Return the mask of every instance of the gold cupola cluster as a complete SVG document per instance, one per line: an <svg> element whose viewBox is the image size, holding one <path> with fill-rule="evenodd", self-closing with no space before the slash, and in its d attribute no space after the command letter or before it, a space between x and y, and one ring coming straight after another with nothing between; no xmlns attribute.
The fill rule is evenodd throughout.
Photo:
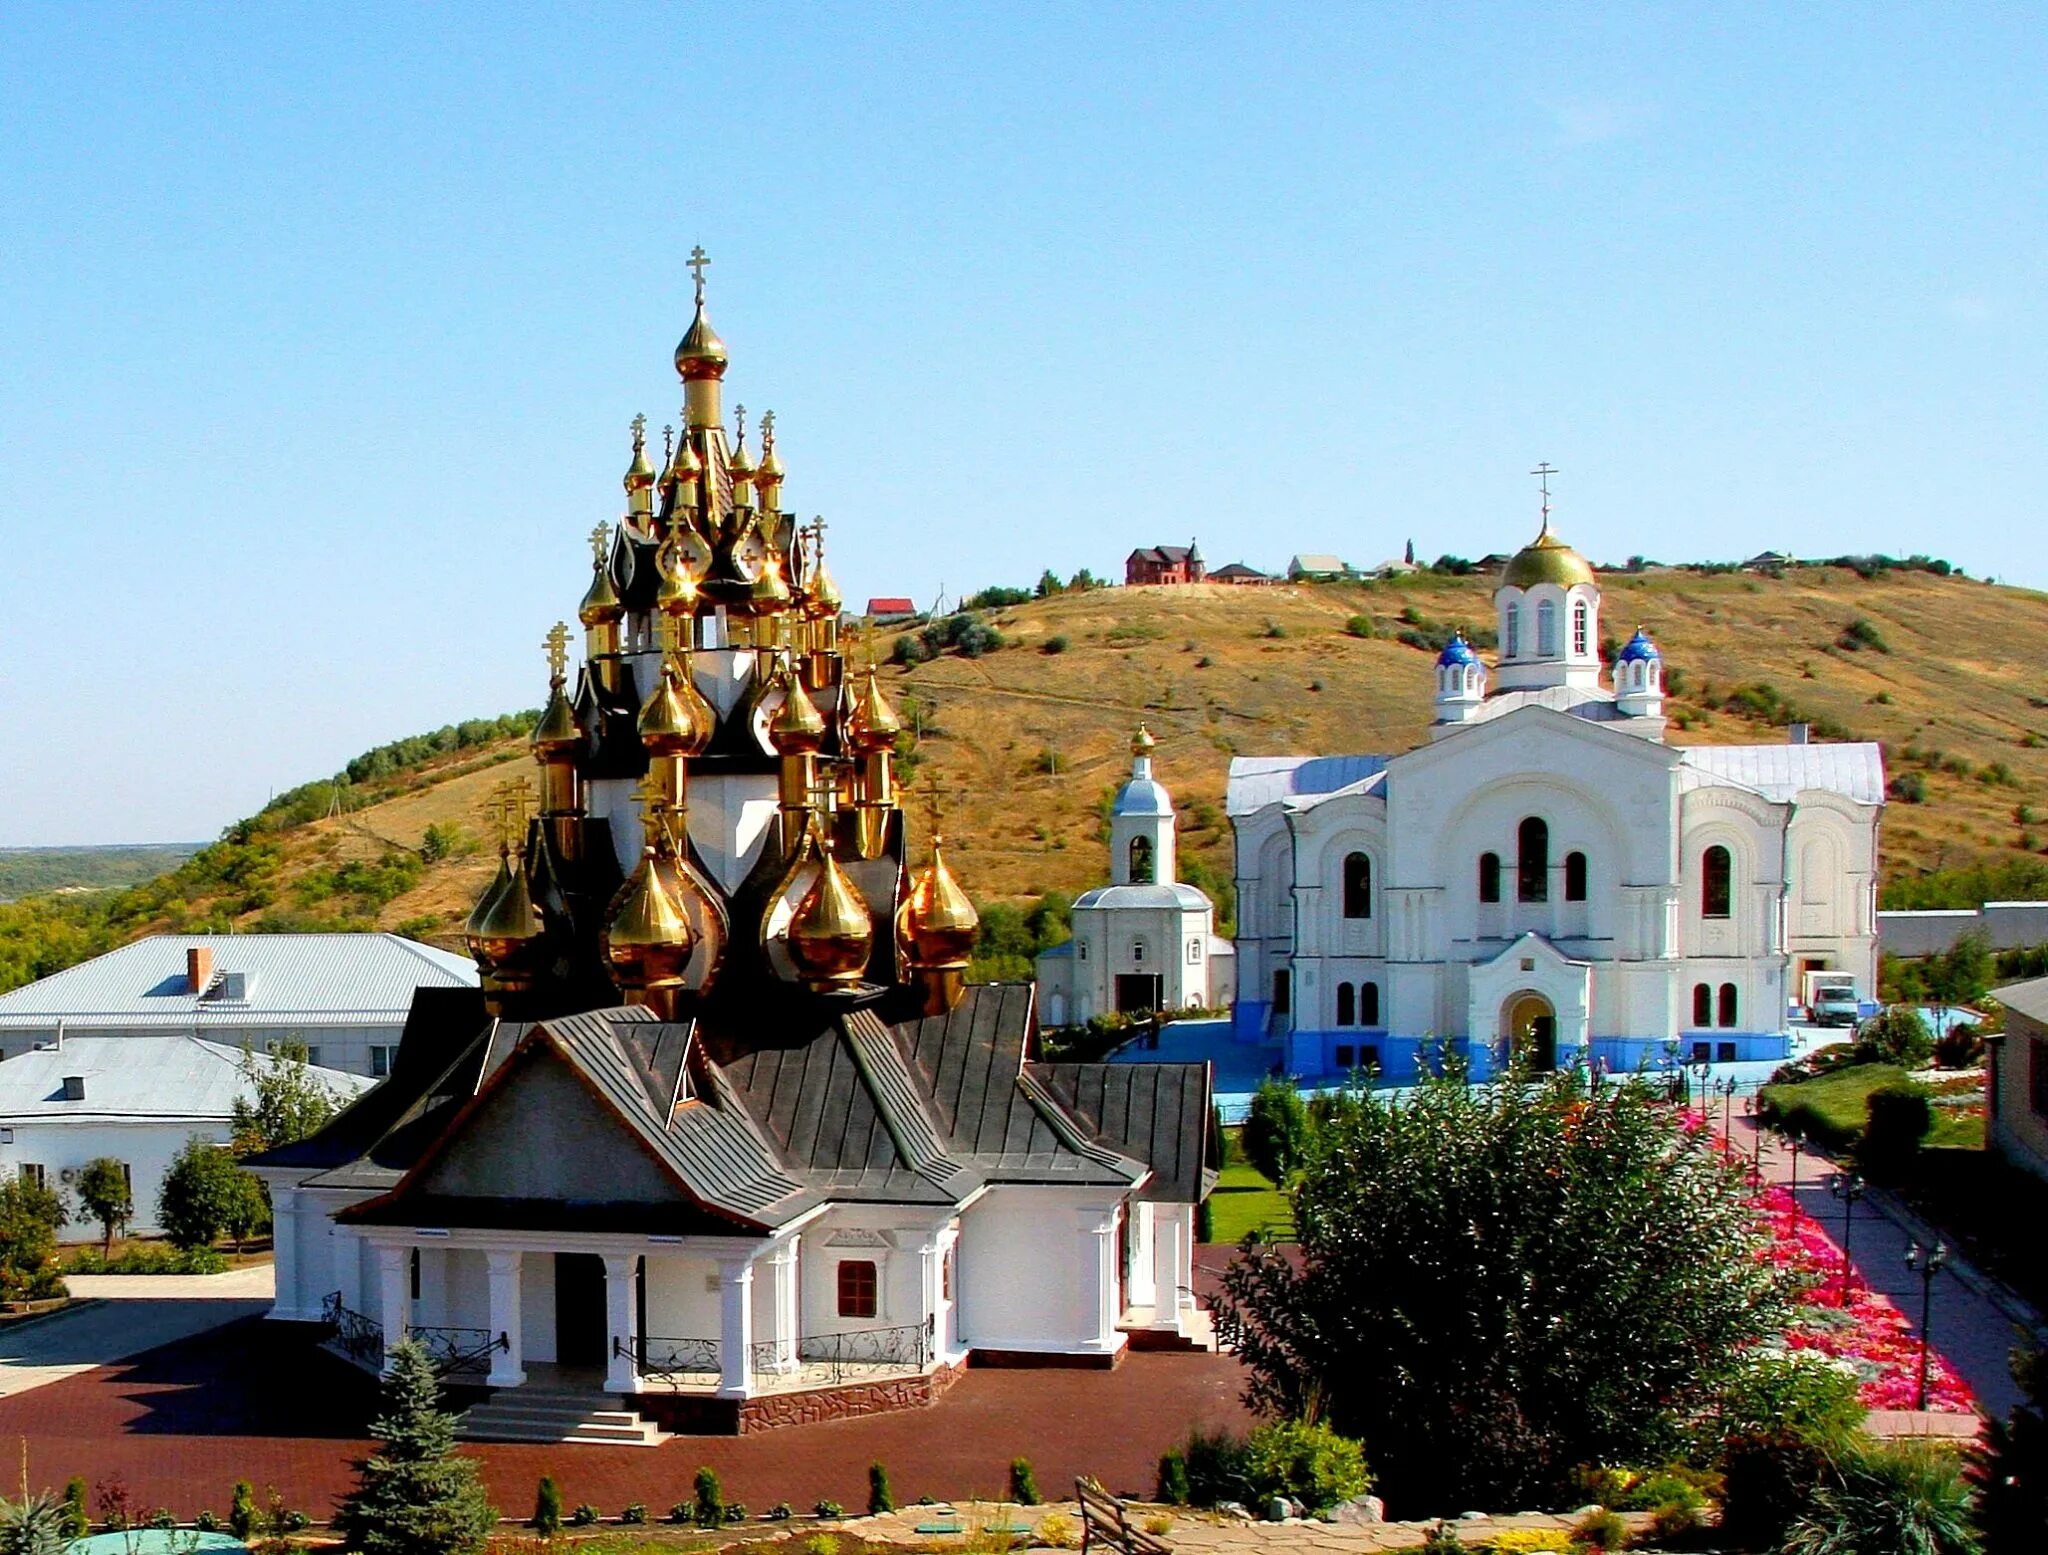
<svg viewBox="0 0 2048 1555"><path fill-rule="evenodd" d="M745 407L727 417L722 397L730 356L706 314L703 251L692 252L696 309L673 355L683 394L680 420L650 453L647 419L633 418L622 513L592 530L590 573L578 608L584 662L572 669L573 629L559 624L546 635L548 690L531 739L539 772L537 816L500 794L501 867L468 921L469 940L498 1013L534 1018L624 999L677 1019L696 1001L780 986L841 998L912 998L937 1011L957 1000L979 919L936 845L923 869L910 871L894 762L901 724L869 651L860 666L841 639L842 596L826 564L826 521L799 522L786 505L787 470L772 411L758 417L751 448Z"/></svg>

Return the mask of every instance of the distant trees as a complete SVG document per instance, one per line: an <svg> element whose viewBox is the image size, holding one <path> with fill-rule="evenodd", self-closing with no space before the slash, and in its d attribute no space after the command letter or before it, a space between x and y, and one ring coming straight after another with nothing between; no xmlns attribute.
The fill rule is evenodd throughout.
<svg viewBox="0 0 2048 1555"><path fill-rule="evenodd" d="M260 1182L237 1163L228 1149L195 1134L175 1157L158 1191L157 1220L173 1244L182 1250L209 1248L224 1235L232 1235L238 1246L266 1222L269 1208Z"/></svg>
<svg viewBox="0 0 2048 1555"><path fill-rule="evenodd" d="M328 1083L312 1073L308 1050L303 1043L279 1042L268 1055L257 1055L245 1048L240 1063L250 1093L235 1099L230 1118L237 1151L248 1155L305 1139L326 1125L339 1108L337 1097Z"/></svg>
<svg viewBox="0 0 2048 1555"><path fill-rule="evenodd" d="M32 1300L63 1294L63 1282L56 1264L56 1231L69 1217L69 1206L61 1193L30 1177L19 1176L0 1182L0 1300Z"/></svg>
<svg viewBox="0 0 2048 1555"><path fill-rule="evenodd" d="M133 1216L133 1202L129 1170L123 1163L115 1158L103 1156L89 1161L78 1173L76 1187L80 1204L89 1216L100 1223L103 1233L103 1251L110 1257L112 1240Z"/></svg>

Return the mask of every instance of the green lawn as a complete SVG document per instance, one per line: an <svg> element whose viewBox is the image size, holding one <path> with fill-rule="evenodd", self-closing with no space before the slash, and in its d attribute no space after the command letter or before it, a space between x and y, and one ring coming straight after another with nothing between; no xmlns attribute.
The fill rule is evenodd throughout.
<svg viewBox="0 0 2048 1555"><path fill-rule="evenodd" d="M1221 1171L1219 1182L1210 1200L1214 1243L1233 1246L1254 1230L1261 1231L1281 1240L1292 1240L1291 1210L1285 1197L1270 1181L1242 1159L1235 1159Z"/></svg>
<svg viewBox="0 0 2048 1555"><path fill-rule="evenodd" d="M1805 1115L1819 1125L1809 1130L1825 1144L1844 1145L1859 1137L1865 1125L1867 1097L1884 1086L1908 1084L1906 1072L1896 1065L1873 1063L1852 1065L1793 1084L1764 1086L1761 1097L1782 1116Z"/></svg>

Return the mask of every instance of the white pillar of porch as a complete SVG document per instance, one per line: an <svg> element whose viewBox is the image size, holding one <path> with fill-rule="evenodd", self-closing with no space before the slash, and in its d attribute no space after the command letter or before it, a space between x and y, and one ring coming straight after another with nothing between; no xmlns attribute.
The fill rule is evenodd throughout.
<svg viewBox="0 0 2048 1555"><path fill-rule="evenodd" d="M922 1300L922 1311L929 1318L932 1338L932 1360L941 1362L951 1353L952 1303L946 1292L945 1270L946 1261L957 1238L957 1230L949 1225L934 1232L920 1245Z"/></svg>
<svg viewBox="0 0 2048 1555"><path fill-rule="evenodd" d="M1118 1317L1116 1284L1118 1218L1113 1208L1081 1210L1079 1234L1080 1267L1084 1270L1083 1294L1090 1308L1081 1342L1090 1349L1110 1350L1116 1347Z"/></svg>
<svg viewBox="0 0 2048 1555"><path fill-rule="evenodd" d="M299 1241L301 1223L298 1213L298 1193L293 1189L273 1188L271 1195L273 1228L274 1298L271 1318L292 1321L307 1320L306 1300L301 1288L301 1265Z"/></svg>
<svg viewBox="0 0 2048 1555"><path fill-rule="evenodd" d="M799 1311L797 1270L797 1242L793 1240L776 1249L768 1258L773 1297L775 1358L773 1369L779 1373L793 1372L798 1365Z"/></svg>
<svg viewBox="0 0 2048 1555"><path fill-rule="evenodd" d="M635 1277L639 1261L638 1254L608 1254L603 1257L606 1281L608 1342L608 1357L605 1387L608 1392L630 1395L639 1392L639 1378L636 1365L637 1313Z"/></svg>
<svg viewBox="0 0 2048 1555"><path fill-rule="evenodd" d="M495 1251L485 1253L488 1273L489 1327L492 1340L503 1334L508 1347L492 1352L487 1384L492 1387L515 1387L524 1383L521 1290L522 1254L519 1250Z"/></svg>
<svg viewBox="0 0 2048 1555"><path fill-rule="evenodd" d="M721 1259L721 1323L720 1350L721 1370L720 1397L747 1397L750 1391L750 1357L753 1339L752 1306L753 1264L748 1258Z"/></svg>
<svg viewBox="0 0 2048 1555"><path fill-rule="evenodd" d="M410 1325L410 1248L402 1245L379 1245L376 1249L379 1278L380 1314L383 1334L385 1370L389 1370L393 1349L405 1337Z"/></svg>
<svg viewBox="0 0 2048 1555"><path fill-rule="evenodd" d="M1177 1260L1176 1303L1182 1314L1192 1314L1197 1307L1194 1283L1194 1254L1197 1207L1191 1204L1176 1206L1175 1218L1179 1229L1177 1237L1178 1247Z"/></svg>
<svg viewBox="0 0 2048 1555"><path fill-rule="evenodd" d="M1185 1221L1180 1206L1161 1203L1146 1206L1150 1210L1153 1260L1152 1279L1154 1291L1152 1328L1181 1332L1181 1311L1179 1295L1182 1240L1185 1235Z"/></svg>

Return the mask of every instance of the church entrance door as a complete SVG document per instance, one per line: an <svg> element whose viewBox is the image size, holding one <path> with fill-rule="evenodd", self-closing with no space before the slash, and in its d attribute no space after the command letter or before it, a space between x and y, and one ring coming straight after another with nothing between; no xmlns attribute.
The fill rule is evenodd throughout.
<svg viewBox="0 0 2048 1555"><path fill-rule="evenodd" d="M1504 1013L1503 1028L1509 1053L1518 1057L1533 1070L1548 1070L1556 1068L1556 1020L1553 1006L1541 995L1526 991L1510 996Z"/></svg>
<svg viewBox="0 0 2048 1555"><path fill-rule="evenodd" d="M603 1367L610 1361L607 1352L608 1322L605 1271L602 1259L595 1254L555 1253L556 1363L564 1367Z"/></svg>
<svg viewBox="0 0 2048 1555"><path fill-rule="evenodd" d="M1118 974L1115 980L1116 1008L1119 1013L1131 1014L1155 1012L1161 1008L1163 977L1158 974Z"/></svg>

